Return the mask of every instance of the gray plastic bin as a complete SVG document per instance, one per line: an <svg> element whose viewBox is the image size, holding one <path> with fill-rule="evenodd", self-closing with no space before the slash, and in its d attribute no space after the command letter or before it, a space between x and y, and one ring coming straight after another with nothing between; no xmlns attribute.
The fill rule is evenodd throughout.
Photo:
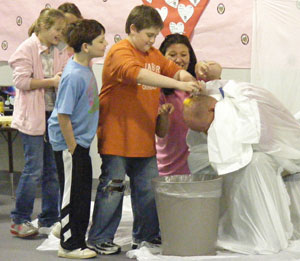
<svg viewBox="0 0 300 261"><path fill-rule="evenodd" d="M162 176L154 178L152 182L155 192L155 196L159 220L162 239L162 255L187 256L216 255L216 247L219 210L219 203L222 192L222 178L211 175L194 176L190 175L176 175L172 176Z"/></svg>

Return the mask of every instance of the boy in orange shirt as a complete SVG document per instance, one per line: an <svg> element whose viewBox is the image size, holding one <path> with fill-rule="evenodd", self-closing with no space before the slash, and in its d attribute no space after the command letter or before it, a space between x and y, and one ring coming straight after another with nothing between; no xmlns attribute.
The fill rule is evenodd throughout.
<svg viewBox="0 0 300 261"><path fill-rule="evenodd" d="M88 246L101 254L112 254L120 252L121 247L113 243L114 236L121 219L123 198L125 187L125 175L129 175L130 181L132 206L134 219L133 224L133 248L138 247L140 243L144 241L160 245L159 227L153 190L151 184L151 180L158 175L156 159L155 139L159 102L160 88L173 88L189 92L198 91L202 88L193 76L162 55L159 50L152 47L156 38L163 26L163 22L157 10L149 6L141 5L135 7L128 16L125 27L128 38L119 42L112 47L106 57L103 69L103 84L100 95L100 107L101 115L99 119L98 136L98 148L102 159L101 174L95 202L92 226L89 233Z"/></svg>

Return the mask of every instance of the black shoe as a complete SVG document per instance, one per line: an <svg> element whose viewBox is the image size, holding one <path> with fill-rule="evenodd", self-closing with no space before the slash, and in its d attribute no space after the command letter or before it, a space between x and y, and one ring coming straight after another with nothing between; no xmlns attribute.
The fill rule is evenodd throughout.
<svg viewBox="0 0 300 261"><path fill-rule="evenodd" d="M156 245L161 245L162 243L160 235L159 237L152 239L149 243Z"/></svg>
<svg viewBox="0 0 300 261"><path fill-rule="evenodd" d="M161 238L160 236L155 238L150 241L146 241L146 242L144 241L140 243L133 242L131 246L132 246L132 249L136 249L140 248L142 243L144 242L144 245L150 247L161 247L159 246L163 243L161 242Z"/></svg>
<svg viewBox="0 0 300 261"><path fill-rule="evenodd" d="M103 242L105 243L100 243L93 245L91 245L87 243L87 247L97 252L98 254L105 255L117 254L121 252L121 246L118 245L112 242Z"/></svg>

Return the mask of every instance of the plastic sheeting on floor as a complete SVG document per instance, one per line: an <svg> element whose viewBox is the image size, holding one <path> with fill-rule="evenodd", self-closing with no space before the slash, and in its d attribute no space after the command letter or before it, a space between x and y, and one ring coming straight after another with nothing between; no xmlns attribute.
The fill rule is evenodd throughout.
<svg viewBox="0 0 300 261"><path fill-rule="evenodd" d="M168 256L164 256L160 254L155 254L161 252L156 248L154 249L148 248L144 246L137 250L131 250L126 253L127 257L141 261L175 261L206 261L204 260L211 261L215 260L230 261L237 261L235 260L242 261L252 260L259 261L266 261L270 260L275 261L279 261L300 260L300 240L296 241L292 241L287 249L276 254L268 255L245 255L227 252L218 251L217 256L196 256L190 257Z"/></svg>
<svg viewBox="0 0 300 261"><path fill-rule="evenodd" d="M131 232L132 230L132 219L133 221L132 213L130 196L126 196L124 197L123 206L123 210L121 222L117 231L114 242L122 246L129 244L132 242ZM55 237L51 232L48 237L41 245L37 247L37 250L43 251L46 250L58 250L59 244L59 239ZM91 207L90 224L91 224L92 213L94 204L94 202L91 203ZM33 223L35 222L34 220Z"/></svg>
<svg viewBox="0 0 300 261"><path fill-rule="evenodd" d="M237 260L241 261L254 260L268 261L269 260L276 261L276 260L280 261L285 260L285 261L292 260L300 260L300 240L295 241L291 241L289 246L286 250L282 251L277 254L267 255L243 255L229 252L225 251L218 251L216 256L199 256L189 257L169 256L165 256L161 255L161 249L157 248L148 248L144 246L137 250L131 250L126 253L127 257L141 261L154 261L158 260L165 261L200 261L207 260L211 261L216 260L233 261ZM123 213L120 225L116 234L115 243L119 244L123 246L131 243L132 217L131 205L130 196L125 196L123 203ZM48 237L36 250L58 250L59 240L51 234Z"/></svg>

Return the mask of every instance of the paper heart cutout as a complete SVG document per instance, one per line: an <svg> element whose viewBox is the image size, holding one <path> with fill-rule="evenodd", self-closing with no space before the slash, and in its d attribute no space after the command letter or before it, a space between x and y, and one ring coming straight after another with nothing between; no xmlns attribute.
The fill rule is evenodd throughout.
<svg viewBox="0 0 300 261"><path fill-rule="evenodd" d="M191 18L194 12L194 10L193 6L190 5L186 6L183 4L179 4L178 8L178 12L180 16L184 22L185 23Z"/></svg>
<svg viewBox="0 0 300 261"><path fill-rule="evenodd" d="M173 22L172 21L169 25L169 28L172 34L176 33L183 34L184 32L184 24L181 22L177 23L177 24Z"/></svg>
<svg viewBox="0 0 300 261"><path fill-rule="evenodd" d="M179 0L165 0L165 3L169 5L174 8L177 8Z"/></svg>
<svg viewBox="0 0 300 261"><path fill-rule="evenodd" d="M163 21L165 21L166 18L168 14L168 8L164 6L165 7L160 8L162 9L156 8L156 9L159 13Z"/></svg>
<svg viewBox="0 0 300 261"><path fill-rule="evenodd" d="M194 29L206 7L210 0L180 0L180 5L178 0L157 0L149 2L149 0L141 0L144 4L160 10L159 12L164 22L164 27L161 32L165 36L166 36L172 33L171 28L175 32L179 32L189 37L192 33ZM166 18L164 16L166 11L162 11L164 6L168 10ZM191 11L191 6L193 9L193 14ZM186 8L181 8L184 6Z"/></svg>
<svg viewBox="0 0 300 261"><path fill-rule="evenodd" d="M188 0L196 7L198 5L201 0ZM152 0L151 1L152 3Z"/></svg>

